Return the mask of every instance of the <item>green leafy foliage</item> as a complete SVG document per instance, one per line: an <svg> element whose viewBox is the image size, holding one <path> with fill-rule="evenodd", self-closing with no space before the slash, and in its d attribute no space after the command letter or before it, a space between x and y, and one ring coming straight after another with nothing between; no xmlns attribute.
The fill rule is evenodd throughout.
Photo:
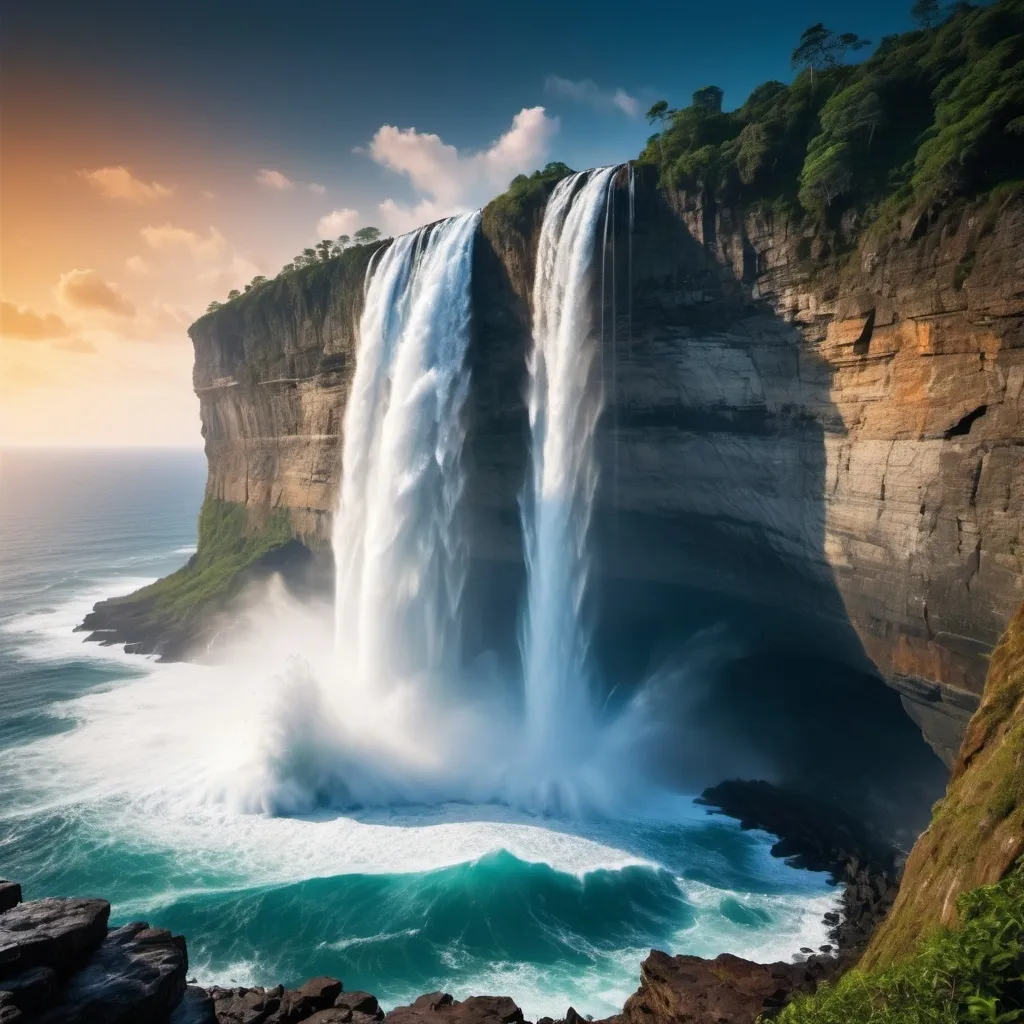
<svg viewBox="0 0 1024 1024"><path fill-rule="evenodd" d="M525 217L543 208L554 185L563 178L573 173L573 169L560 162L550 162L542 169L534 172L530 175L520 174L511 181L507 190L491 202L485 210L485 215L492 218L499 218L513 222L519 222Z"/></svg>
<svg viewBox="0 0 1024 1024"><path fill-rule="evenodd" d="M756 88L740 108L724 113L715 86L698 90L690 106L673 110L663 100L650 109L648 120L663 127L648 143L639 161L658 166L663 186L686 190L707 190L725 202L778 204L823 222L851 208L878 215L886 204L927 204L958 195L975 196L1018 176L1024 164L1024 4L1019 0L999 0L986 8L960 4L948 9L927 1L915 5L914 15L922 29L883 39L872 56L856 66L844 62L866 44L853 34L833 32L821 23L806 29L793 54L794 65L803 69L790 86L773 80Z"/></svg>
<svg viewBox="0 0 1024 1024"><path fill-rule="evenodd" d="M959 896L957 928L937 931L920 943L910 955L885 969L848 971L835 985L824 985L814 996L798 998L778 1016L780 1024L962 1024L1010 1024L1024 1019L1024 875L1020 867L997 884L974 889Z"/></svg>

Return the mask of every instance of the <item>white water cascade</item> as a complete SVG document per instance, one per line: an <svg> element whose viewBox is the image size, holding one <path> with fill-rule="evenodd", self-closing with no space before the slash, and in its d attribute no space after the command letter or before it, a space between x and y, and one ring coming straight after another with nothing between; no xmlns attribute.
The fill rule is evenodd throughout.
<svg viewBox="0 0 1024 1024"><path fill-rule="evenodd" d="M356 369L344 418L343 477L333 536L336 565L335 644L343 693L377 693L402 676L434 673L451 665L458 648L458 609L466 574L466 555L456 514L464 484L462 411L469 385L465 359L469 336L472 252L480 213L460 215L398 238L368 267Z"/></svg>
<svg viewBox="0 0 1024 1024"><path fill-rule="evenodd" d="M599 317L595 317L594 286L599 253L599 222L608 209L616 166L571 175L556 186L547 205L539 245L533 296L533 348L529 361L529 406L532 470L524 497L523 515L528 583L523 639L527 738L532 758L542 767L541 799L558 807L566 803L565 782L594 742L596 724L588 665L589 634L584 622L583 605L588 572L587 538L598 481L594 437L603 402L603 388L594 362L599 353Z"/></svg>

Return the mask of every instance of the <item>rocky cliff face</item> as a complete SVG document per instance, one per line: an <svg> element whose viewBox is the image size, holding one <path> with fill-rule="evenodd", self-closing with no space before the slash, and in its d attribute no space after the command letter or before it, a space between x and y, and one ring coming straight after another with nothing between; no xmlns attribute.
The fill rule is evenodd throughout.
<svg viewBox="0 0 1024 1024"><path fill-rule="evenodd" d="M851 664L876 671L901 691L908 711L949 764L981 692L987 655L1023 592L1020 508L1024 507L1024 202L1012 197L957 207L862 232L851 222L827 242L768 215L744 215L689 196L664 193L640 178L630 261L623 200L617 205L616 308L607 295L603 358L606 408L599 441L604 472L595 532L600 577L721 592L782 611L777 627ZM191 330L213 497L245 506L256 525L272 508L288 510L294 535L313 548L325 548L339 479L342 412L354 361L355 331L369 249L308 281L277 282L197 322ZM523 395L533 254L542 211L538 205L512 217L494 208L486 211L474 269L473 389L469 412L470 506L473 550L481 562L515 564L521 559L516 504L527 457Z"/></svg>

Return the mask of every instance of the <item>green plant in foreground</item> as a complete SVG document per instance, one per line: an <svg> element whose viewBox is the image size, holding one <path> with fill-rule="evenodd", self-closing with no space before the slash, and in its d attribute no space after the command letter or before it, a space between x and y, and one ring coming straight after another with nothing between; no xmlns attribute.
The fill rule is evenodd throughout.
<svg viewBox="0 0 1024 1024"><path fill-rule="evenodd" d="M834 984L824 984L815 995L796 998L777 1018L785 1024L949 1024L968 1022L979 1024L1013 1024L1024 1019L1024 873L1020 867L1000 882L964 893L958 900L959 924L954 930L938 930L922 941L911 955L885 969L866 971L853 968Z"/></svg>

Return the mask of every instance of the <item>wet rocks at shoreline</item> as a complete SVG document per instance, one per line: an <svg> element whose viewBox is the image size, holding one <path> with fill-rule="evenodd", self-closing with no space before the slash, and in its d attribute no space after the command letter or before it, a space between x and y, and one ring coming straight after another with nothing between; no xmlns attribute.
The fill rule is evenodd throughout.
<svg viewBox="0 0 1024 1024"><path fill-rule="evenodd" d="M707 789L697 802L740 821L743 829L761 829L779 837L771 852L794 867L829 873L832 883L844 886L840 910L825 914L832 948L819 951L835 955L837 963L833 973L857 960L875 929L894 903L899 887L903 859L895 847L867 825L829 803L762 781L732 780Z"/></svg>

